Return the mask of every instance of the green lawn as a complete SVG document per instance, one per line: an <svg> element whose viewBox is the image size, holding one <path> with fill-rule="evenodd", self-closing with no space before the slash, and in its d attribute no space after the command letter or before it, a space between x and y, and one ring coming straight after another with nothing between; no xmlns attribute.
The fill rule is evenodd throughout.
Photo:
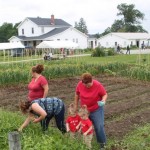
<svg viewBox="0 0 150 150"><path fill-rule="evenodd" d="M49 128L48 132L44 134L41 132L40 125L31 123L21 134L20 132L21 142L21 146L23 150L32 150L34 146L34 150L63 150L70 150L68 149L74 150L78 150L78 149L82 150L86 150L85 145L82 144L81 139L79 140L75 140L73 141L68 138L67 134L65 135L60 134L60 132L54 128L50 127ZM120 141L118 141L114 139L108 139L106 150L150 150L150 124L146 124L142 126L137 126L137 129L132 132L126 136ZM24 121L25 117L19 114L21 113L18 112L14 113L5 111L1 109L0 110L0 139L1 137L0 144L0 149L4 150L8 150L8 134L19 127L22 122ZM97 150L98 146L94 140L93 143L93 150Z"/></svg>

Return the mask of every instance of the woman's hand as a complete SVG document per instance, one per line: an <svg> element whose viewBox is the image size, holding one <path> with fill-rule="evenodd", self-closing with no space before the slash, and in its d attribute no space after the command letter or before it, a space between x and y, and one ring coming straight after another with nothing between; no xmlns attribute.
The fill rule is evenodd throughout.
<svg viewBox="0 0 150 150"><path fill-rule="evenodd" d="M22 132L22 128L20 127L18 130L18 132Z"/></svg>
<svg viewBox="0 0 150 150"><path fill-rule="evenodd" d="M41 121L41 119L39 118L34 118L33 123L37 123Z"/></svg>
<svg viewBox="0 0 150 150"><path fill-rule="evenodd" d="M22 132L23 128L24 128L30 123L31 119L30 120L30 115L29 115L24 122L19 128L18 131L21 132Z"/></svg>

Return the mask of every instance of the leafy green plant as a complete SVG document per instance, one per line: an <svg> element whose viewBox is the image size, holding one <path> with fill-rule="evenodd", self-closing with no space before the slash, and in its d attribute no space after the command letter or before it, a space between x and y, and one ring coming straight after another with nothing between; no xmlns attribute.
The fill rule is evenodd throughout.
<svg viewBox="0 0 150 150"><path fill-rule="evenodd" d="M91 56L94 57L101 57L105 56L105 53L104 48L97 47L95 50L94 49Z"/></svg>

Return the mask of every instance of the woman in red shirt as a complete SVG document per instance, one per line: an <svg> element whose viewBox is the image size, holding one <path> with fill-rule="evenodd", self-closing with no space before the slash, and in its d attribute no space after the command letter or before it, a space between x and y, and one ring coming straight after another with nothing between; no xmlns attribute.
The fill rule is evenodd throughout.
<svg viewBox="0 0 150 150"><path fill-rule="evenodd" d="M28 86L29 94L28 93L28 98L30 102L36 99L41 98L46 98L47 96L49 87L48 86L48 82L44 76L42 75L41 74L43 70L44 72L44 68L43 65L38 64L38 65L32 67L32 71L31 69L32 75L32 79Z"/></svg>
<svg viewBox="0 0 150 150"><path fill-rule="evenodd" d="M100 148L103 149L105 144L106 144L106 137L104 129L104 107L107 97L107 93L105 89L101 83L96 80L94 80L92 79L92 75L89 73L84 73L81 78L82 78L81 82L80 80L76 87L75 98L75 106L76 110L77 110L79 99L80 101L80 105L86 105L88 110L90 113L89 117L90 119L93 123L97 139L97 141L100 145Z"/></svg>

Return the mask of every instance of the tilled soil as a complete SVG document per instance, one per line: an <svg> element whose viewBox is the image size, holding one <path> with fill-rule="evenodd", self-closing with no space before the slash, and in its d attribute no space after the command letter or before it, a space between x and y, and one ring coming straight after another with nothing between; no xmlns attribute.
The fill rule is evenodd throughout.
<svg viewBox="0 0 150 150"><path fill-rule="evenodd" d="M108 99L105 108L105 127L107 136L110 137L121 139L122 137L141 124L150 123L150 83L118 77L104 76L99 75L94 77L96 79L100 81L105 87L108 93ZM66 107L70 103L74 101L75 88L77 84L81 77L74 77L72 78L54 79L49 81L49 92L48 96L51 97L55 96L60 98L64 100ZM15 86L11 86L3 88L0 88L0 107L7 109L11 111L17 111L19 110L18 106L19 100L25 100L28 94L27 85L19 85Z"/></svg>

